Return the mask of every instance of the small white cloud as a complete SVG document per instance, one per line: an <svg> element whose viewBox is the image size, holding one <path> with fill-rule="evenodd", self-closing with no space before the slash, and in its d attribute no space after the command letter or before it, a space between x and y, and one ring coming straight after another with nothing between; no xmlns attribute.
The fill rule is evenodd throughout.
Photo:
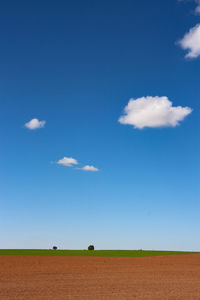
<svg viewBox="0 0 200 300"><path fill-rule="evenodd" d="M40 129L38 128L43 128L45 125L46 121L40 121L36 118L33 119L29 121L30 122L25 123L25 127L31 130Z"/></svg>
<svg viewBox="0 0 200 300"><path fill-rule="evenodd" d="M200 0L190 0L196 3L197 5L194 11L196 13L194 14L200 15ZM180 2L185 2L188 0L177 0Z"/></svg>
<svg viewBox="0 0 200 300"><path fill-rule="evenodd" d="M72 167L79 164L79 162L75 159L71 157L63 157L63 158L57 161L56 164L62 165L66 167ZM95 172L99 171L99 169L91 165L85 165L84 167L78 168L79 167L75 168L75 169L79 170Z"/></svg>
<svg viewBox="0 0 200 300"><path fill-rule="evenodd" d="M197 8L196 6L195 13L198 15L200 15L200 0L195 0L196 4L197 2Z"/></svg>
<svg viewBox="0 0 200 300"><path fill-rule="evenodd" d="M196 57L200 56L200 24L197 24L196 26L190 29L188 33L186 33L184 37L178 43L184 50L188 50L188 52L185 57L188 58L198 58ZM199 9L200 11L200 6Z"/></svg>
<svg viewBox="0 0 200 300"><path fill-rule="evenodd" d="M196 14L200 15L200 4L196 7L195 12Z"/></svg>
<svg viewBox="0 0 200 300"><path fill-rule="evenodd" d="M77 165L78 163L79 162L75 159L71 157L65 157L57 161L57 164L62 165L68 167L72 167L73 165Z"/></svg>
<svg viewBox="0 0 200 300"><path fill-rule="evenodd" d="M188 115L192 112L192 109L188 107L184 107L180 106L174 107L172 106L172 102L166 97L160 97L156 96L154 97L148 96L144 97L135 99L130 99L130 100L124 110L125 114L120 117L118 121L122 124L126 124L133 125L135 128L142 129L146 127L156 128L157 127L174 127L178 125L180 121L181 121Z"/></svg>
<svg viewBox="0 0 200 300"><path fill-rule="evenodd" d="M99 171L99 169L91 165L87 165L81 168L79 168L79 170L88 171L95 172Z"/></svg>

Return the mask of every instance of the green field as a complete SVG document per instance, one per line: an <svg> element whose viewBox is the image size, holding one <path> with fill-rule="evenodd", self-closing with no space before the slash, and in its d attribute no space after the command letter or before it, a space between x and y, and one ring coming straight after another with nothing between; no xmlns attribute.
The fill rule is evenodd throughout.
<svg viewBox="0 0 200 300"><path fill-rule="evenodd" d="M170 255L189 254L193 254L198 252L191 252L169 251L163 251L141 250L96 250L92 251L84 250L59 250L27 249L1 249L0 251L0 255L23 255L44 256L92 256L113 257L140 257L153 256Z"/></svg>

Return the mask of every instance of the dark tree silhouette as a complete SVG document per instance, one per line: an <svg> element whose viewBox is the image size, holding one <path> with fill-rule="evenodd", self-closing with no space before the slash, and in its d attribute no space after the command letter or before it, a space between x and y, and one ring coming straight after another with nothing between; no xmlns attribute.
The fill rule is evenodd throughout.
<svg viewBox="0 0 200 300"><path fill-rule="evenodd" d="M88 248L88 250L94 250L94 245L89 245Z"/></svg>

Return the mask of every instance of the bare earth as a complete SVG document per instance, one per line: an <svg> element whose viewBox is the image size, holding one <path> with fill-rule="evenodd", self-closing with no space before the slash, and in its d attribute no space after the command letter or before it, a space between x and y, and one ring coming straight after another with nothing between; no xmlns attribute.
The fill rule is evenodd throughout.
<svg viewBox="0 0 200 300"><path fill-rule="evenodd" d="M188 300L192 299L196 300L200 299L200 254L190 254L188 255L179 255L133 258L99 257L79 257L27 256L0 256L0 300L105 300L116 300L147 299L152 300L158 299Z"/></svg>

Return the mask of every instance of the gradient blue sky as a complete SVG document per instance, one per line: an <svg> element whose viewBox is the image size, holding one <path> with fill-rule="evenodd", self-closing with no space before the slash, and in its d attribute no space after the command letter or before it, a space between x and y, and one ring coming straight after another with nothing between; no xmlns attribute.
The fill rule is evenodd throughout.
<svg viewBox="0 0 200 300"><path fill-rule="evenodd" d="M200 110L200 59L185 59L185 52L177 43L188 30L200 22L200 17L194 14L195 2L149 0L101 1L5 1L1 3L0 18L0 134L1 141L0 156L1 169L0 174L0 248L48 248L55 244L60 248L86 248L91 242L99 249L155 249L200 250L199 230L200 226L199 210L200 188L199 184L200 166L199 152L200 148L199 130ZM130 98L149 96L167 96L175 106L190 106L194 111L175 127L135 129L131 126L120 124L118 120ZM83 164L93 165L99 168L100 172L88 172L58 165L54 163L65 156L75 158ZM46 121L45 128L30 130L23 125L34 118Z"/></svg>

